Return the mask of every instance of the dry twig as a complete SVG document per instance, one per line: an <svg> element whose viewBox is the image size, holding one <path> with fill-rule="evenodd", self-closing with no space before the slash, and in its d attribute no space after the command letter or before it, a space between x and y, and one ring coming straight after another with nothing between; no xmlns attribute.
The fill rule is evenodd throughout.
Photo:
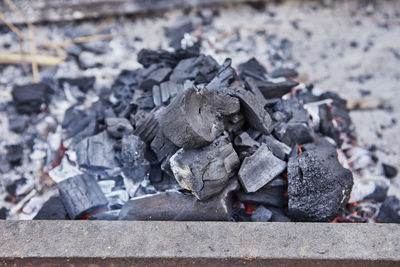
<svg viewBox="0 0 400 267"><path fill-rule="evenodd" d="M0 64L14 64L31 63L33 60L32 55L27 54L13 53L0 53ZM49 66L53 66L57 65L65 60L65 58L46 55L37 54L35 58L38 65Z"/></svg>

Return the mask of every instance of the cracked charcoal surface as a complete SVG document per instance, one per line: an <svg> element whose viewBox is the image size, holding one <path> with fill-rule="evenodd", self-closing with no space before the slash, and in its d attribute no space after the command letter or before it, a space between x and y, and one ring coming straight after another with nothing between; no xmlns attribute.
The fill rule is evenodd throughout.
<svg viewBox="0 0 400 267"><path fill-rule="evenodd" d="M188 150L180 149L170 158L170 163L172 171L177 181L181 187L190 191L200 200L207 199L219 193L225 187L229 180L234 174L235 169L239 166L239 159L231 144L226 136L221 136L208 146L198 149Z"/></svg>
<svg viewBox="0 0 400 267"><path fill-rule="evenodd" d="M288 164L288 190L289 200L288 209L290 217L297 221L330 221L340 215L348 201L353 183L352 173L340 165L335 149L327 147L317 147L316 149L303 152L294 157L290 158Z"/></svg>

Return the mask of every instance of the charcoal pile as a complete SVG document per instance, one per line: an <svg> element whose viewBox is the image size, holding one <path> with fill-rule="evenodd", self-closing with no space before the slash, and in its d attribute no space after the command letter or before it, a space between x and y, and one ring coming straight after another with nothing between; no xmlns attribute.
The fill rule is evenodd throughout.
<svg viewBox="0 0 400 267"><path fill-rule="evenodd" d="M353 185L352 172L345 168L346 164L338 156L353 139L351 122L343 99L333 92L314 96L311 86L300 84L293 79L293 71L282 69L270 73L253 57L235 70L229 57L220 65L214 58L199 53L197 49L185 50L178 48L175 52L143 50L138 53L138 60L144 67L140 69L121 71L110 90L104 90L87 105L89 92L94 82L93 78L62 79L13 87L13 107L21 117L48 111L50 99L72 94L77 102L66 110L61 124L50 132L47 143L45 171L56 185L59 193L48 199L34 219L181 220L256 221L331 221L345 214ZM20 164L23 148L15 145L8 148L7 159L11 164ZM10 195L18 196L21 185L26 181L22 180L8 189ZM9 125L17 130L24 125Z"/></svg>
<svg viewBox="0 0 400 267"><path fill-rule="evenodd" d="M1 158L1 173L8 173L9 179L2 180L7 206L1 208L0 218L12 218L17 214L27 214L22 218L45 219L138 220L276 221L337 222L399 222L399 199L388 192L389 184L387 180L358 180L358 172L376 161L373 150L358 148L354 131L345 100L335 93L328 92L322 93L314 92L313 85L296 82L297 73L294 69L278 68L270 72L254 57L234 68L230 57L220 64L212 57L199 52L199 42L187 49L178 44L170 30L174 51L142 49L137 55L142 68L122 71L116 78L111 87L94 92L95 78L84 76L73 78L45 78L39 83L14 86L12 90L12 101L1 107L8 114L10 131L21 136L22 142L7 145L5 153ZM389 180L397 175L397 168L383 163L383 172Z"/></svg>

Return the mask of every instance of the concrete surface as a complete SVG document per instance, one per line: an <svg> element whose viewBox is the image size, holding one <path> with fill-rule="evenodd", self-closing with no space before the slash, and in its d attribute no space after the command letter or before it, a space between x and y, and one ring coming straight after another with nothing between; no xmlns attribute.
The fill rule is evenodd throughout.
<svg viewBox="0 0 400 267"><path fill-rule="evenodd" d="M360 261L364 262L379 261L385 262L400 261L400 225L390 224L361 224L287 223L245 223L215 222L180 222L74 221L0 221L0 235L2 239L0 246L0 265L11 260L22 262L24 258L37 261L49 259L82 259L117 258L121 260L149 259L153 258L168 259L172 257L176 260L195 258L217 260L244 260L248 259L261 260L272 260L278 263L282 260L335 261Z"/></svg>

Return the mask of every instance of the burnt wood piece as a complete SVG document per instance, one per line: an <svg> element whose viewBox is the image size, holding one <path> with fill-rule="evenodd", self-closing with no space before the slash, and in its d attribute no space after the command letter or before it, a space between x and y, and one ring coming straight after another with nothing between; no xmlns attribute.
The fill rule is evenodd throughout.
<svg viewBox="0 0 400 267"><path fill-rule="evenodd" d="M294 221L330 221L340 215L349 199L353 183L352 173L341 166L338 160L336 150L331 147L323 146L313 150L306 151L290 158L288 164L288 176L289 214Z"/></svg>
<svg viewBox="0 0 400 267"><path fill-rule="evenodd" d="M251 138L247 132L244 132L239 135L235 137L234 142L235 147L239 148L240 149L250 149L256 147L257 149L260 145L260 143Z"/></svg>
<svg viewBox="0 0 400 267"><path fill-rule="evenodd" d="M158 87L158 85L153 86L152 90L153 100L155 106L166 105L177 95L183 92L184 90L183 84L179 84L171 81L161 83Z"/></svg>
<svg viewBox="0 0 400 267"><path fill-rule="evenodd" d="M396 176L398 172L396 167L393 166L388 164L382 163L382 166L384 174L387 178L392 178Z"/></svg>
<svg viewBox="0 0 400 267"><path fill-rule="evenodd" d="M147 68L141 70L141 75L144 77L139 87L145 90L152 90L153 86L155 85L159 85L159 84L167 79L172 70L170 67L166 67L161 65L161 64L156 65L155 63Z"/></svg>
<svg viewBox="0 0 400 267"><path fill-rule="evenodd" d="M34 220L64 220L69 219L69 217L63 203L62 202L60 196L54 196L47 200L37 214L33 219Z"/></svg>
<svg viewBox="0 0 400 267"><path fill-rule="evenodd" d="M205 200L221 192L228 182L230 178L234 175L234 171L240 164L239 159L227 136L222 136L216 139L215 139L213 143L203 148L188 150L180 149L170 158L170 166L175 178L181 187L190 191L200 200Z"/></svg>
<svg viewBox="0 0 400 267"><path fill-rule="evenodd" d="M241 161L242 161L247 157L253 154L259 148L260 144L258 142L251 138L247 132L242 132L242 133L234 138L234 142L233 143Z"/></svg>
<svg viewBox="0 0 400 267"><path fill-rule="evenodd" d="M220 194L209 199L200 202L197 198L190 194L185 194L178 191L169 191L132 199L129 201L122 207L119 218L121 220L144 220L167 221L171 220L182 221L226 221L230 220L232 214L233 192L239 188L239 185L236 179L231 179L228 185Z"/></svg>
<svg viewBox="0 0 400 267"><path fill-rule="evenodd" d="M243 190L238 191L236 194L238 198L241 202L259 205L265 205L280 208L287 206L288 200L285 194L287 191L287 181L282 178L277 178L272 180L272 181L255 192L251 193L247 193Z"/></svg>
<svg viewBox="0 0 400 267"><path fill-rule="evenodd" d="M223 121L223 117L237 113L239 110L239 101L235 98L228 96L219 95L215 93L205 90L199 92L192 88L188 88L185 92L174 99L171 104L162 111L160 115L160 125L164 136L177 146L187 149L192 149L201 147L210 144L218 136L223 132L224 128Z"/></svg>
<svg viewBox="0 0 400 267"><path fill-rule="evenodd" d="M108 136L107 132L104 131L96 135L88 137L84 139L76 145L75 144L75 148L77 155L77 162L79 166L84 168L91 169L111 169L119 166L115 158L114 147L116 140Z"/></svg>
<svg viewBox="0 0 400 267"><path fill-rule="evenodd" d="M235 70L231 67L232 60L230 58L226 58L223 64L215 76L206 86L207 90L215 92L220 92L230 85L230 83L236 78L236 74Z"/></svg>
<svg viewBox="0 0 400 267"><path fill-rule="evenodd" d="M292 149L287 145L275 139L272 135L266 136L265 135L258 139L259 142L264 143L265 143L275 156L282 160L286 160L290 154Z"/></svg>
<svg viewBox="0 0 400 267"><path fill-rule="evenodd" d="M278 68L270 73L269 76L273 78L277 78L284 77L288 79L289 78L294 78L298 76L298 72L297 71L293 69L283 68Z"/></svg>
<svg viewBox="0 0 400 267"><path fill-rule="evenodd" d="M263 206L259 206L252 214L251 217L251 221L256 222L266 222L271 220L273 213L268 209Z"/></svg>
<svg viewBox="0 0 400 267"><path fill-rule="evenodd" d="M156 116L158 109L157 107L147 114L145 118L136 122L136 127L134 131L133 132L134 135L138 136L146 143L147 143L151 142L157 133L159 125Z"/></svg>
<svg viewBox="0 0 400 267"><path fill-rule="evenodd" d="M23 113L28 114L39 113L44 105L46 106L50 101L52 90L47 84L43 83L38 83L36 84L28 84L20 86L17 85L13 87L12 94L13 99L13 103L18 113Z"/></svg>
<svg viewBox="0 0 400 267"><path fill-rule="evenodd" d="M106 118L105 121L107 127L107 131L109 135L115 138L122 138L123 135L127 135L132 133L133 129L132 125L130 123L127 119L123 118Z"/></svg>
<svg viewBox="0 0 400 267"><path fill-rule="evenodd" d="M161 64L170 67L174 67L182 60L199 56L199 53L191 50L187 50L179 49L174 52L170 52L163 50L159 50L141 49L138 54L138 62L145 67L149 67L153 64Z"/></svg>
<svg viewBox="0 0 400 267"><path fill-rule="evenodd" d="M11 145L6 145L5 147L7 151L6 158L7 161L12 165L20 165L21 161L23 157L23 145L21 144L15 144Z"/></svg>
<svg viewBox="0 0 400 267"><path fill-rule="evenodd" d="M245 117L248 123L255 129L265 134L270 134L273 128L272 120L268 112L264 109L263 102L255 95L251 92L239 87L232 87L224 91L227 93L227 94L237 98L240 100L241 111Z"/></svg>
<svg viewBox="0 0 400 267"><path fill-rule="evenodd" d="M193 80L197 83L207 83L211 81L217 73L220 67L214 58L202 54L197 57L190 58L181 60L175 68L170 76L170 81L178 83L182 83L186 80Z"/></svg>
<svg viewBox="0 0 400 267"><path fill-rule="evenodd" d="M307 124L303 123L276 123L274 130L274 135L282 142L287 145L291 147L294 145L300 145L310 143L314 141L312 130Z"/></svg>
<svg viewBox="0 0 400 267"><path fill-rule="evenodd" d="M73 219L77 219L81 218L85 215L103 209L107 208L107 200L105 196L100 187L95 179L95 177L90 174L86 173L84 174L75 176L64 180L57 184L58 189L60 193L60 198L66 209L70 218Z"/></svg>
<svg viewBox="0 0 400 267"><path fill-rule="evenodd" d="M58 84L60 88L63 88L65 82L71 86L76 86L81 92L86 93L90 90L94 88L95 81L95 77L93 76L88 77L84 76L80 76L82 77L72 78L59 78L58 80Z"/></svg>
<svg viewBox="0 0 400 267"><path fill-rule="evenodd" d="M300 84L298 82L290 81L279 82L277 83L266 81L257 81L256 83L259 89L263 95L266 99L276 98L280 98L284 95L290 92L292 88L293 88Z"/></svg>
<svg viewBox="0 0 400 267"><path fill-rule="evenodd" d="M400 200L395 196L387 196L381 207L379 212L378 217L379 222L386 223L400 223Z"/></svg>
<svg viewBox="0 0 400 267"><path fill-rule="evenodd" d="M320 121L319 126L319 131L323 134L332 138L336 143L339 148L341 146L340 133L339 129L334 126L333 121L333 117L329 106L325 104L319 106L319 117Z"/></svg>
<svg viewBox="0 0 400 267"><path fill-rule="evenodd" d="M241 78L244 79L247 77L250 77L257 80L261 80L261 81L265 80L265 75L267 72L264 66L263 66L253 57L246 62L239 65L238 68L240 75Z"/></svg>
<svg viewBox="0 0 400 267"><path fill-rule="evenodd" d="M33 2L26 0L14 0L15 4L20 7L25 15L29 14L29 16L24 17L10 7L4 2L0 2L0 8L9 22L16 24L25 24L28 22L33 23L47 21L68 21L103 17L112 15L133 14L138 14L159 11L176 8L187 8L201 6L206 6L220 4L241 3L259 0L200 0L193 1L171 0L166 1L162 0L142 1L144 0L84 0L76 1L54 0L38 0Z"/></svg>
<svg viewBox="0 0 400 267"><path fill-rule="evenodd" d="M240 181L243 187L247 193L251 192L255 192L270 182L276 177L283 172L286 168L286 162L281 160L273 155L273 154L265 144L262 144L260 147L252 156L245 158L240 168L238 175Z"/></svg>
<svg viewBox="0 0 400 267"><path fill-rule="evenodd" d="M151 150L156 154L157 158L160 162L166 158L173 155L179 148L166 138L163 135L161 130L159 130L156 135L152 141L150 145Z"/></svg>
<svg viewBox="0 0 400 267"><path fill-rule="evenodd" d="M303 105L296 101L292 100L289 100L281 99L274 105L273 110L276 111L284 112L289 119L287 120L292 123L303 123L307 124L308 122L308 114L307 110L303 107Z"/></svg>
<svg viewBox="0 0 400 267"><path fill-rule="evenodd" d="M132 197L134 196L140 185L149 175L150 171L150 164L145 158L146 148L146 144L138 137L134 135L124 135L121 141L121 149L119 159L119 161L122 166L121 168L124 175L124 183L129 195Z"/></svg>

